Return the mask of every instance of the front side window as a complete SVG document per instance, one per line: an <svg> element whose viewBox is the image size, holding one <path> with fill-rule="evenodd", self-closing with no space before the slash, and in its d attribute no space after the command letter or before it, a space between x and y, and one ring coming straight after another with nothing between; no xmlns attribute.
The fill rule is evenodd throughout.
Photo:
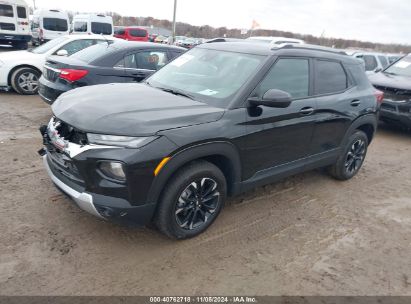
<svg viewBox="0 0 411 304"><path fill-rule="evenodd" d="M0 17L14 17L13 8L11 5L0 4Z"/></svg>
<svg viewBox="0 0 411 304"><path fill-rule="evenodd" d="M26 9L25 7L17 6L17 12L18 18L22 18L26 19L27 17Z"/></svg>
<svg viewBox="0 0 411 304"><path fill-rule="evenodd" d="M74 27L73 27L75 32L87 32L87 22L77 21L75 22L74 23Z"/></svg>
<svg viewBox="0 0 411 304"><path fill-rule="evenodd" d="M277 61L257 88L254 95L257 95L260 99L269 89L276 89L284 91L290 94L293 99L305 98L309 96L309 63L308 59L292 59L284 58Z"/></svg>
<svg viewBox="0 0 411 304"><path fill-rule="evenodd" d="M93 45L94 44L94 40L88 39L81 39L83 40L78 40L72 41L66 44L56 51L56 53L60 50L65 50L68 52L68 56L69 56L80 51Z"/></svg>
<svg viewBox="0 0 411 304"><path fill-rule="evenodd" d="M378 66L377 60L376 60L375 56L371 55L365 55L364 54L363 59L365 63L365 70L368 71L374 71Z"/></svg>
<svg viewBox="0 0 411 304"><path fill-rule="evenodd" d="M212 104L225 106L231 101L231 97L257 72L262 63L266 60L267 56L232 52L231 51L213 50L202 48L195 48L180 56L150 77L147 82L152 86L177 90L184 92L191 95L197 100Z"/></svg>
<svg viewBox="0 0 411 304"><path fill-rule="evenodd" d="M66 19L52 18L44 18L43 21L43 26L45 30L54 31L59 31L63 32L68 31L68 23Z"/></svg>
<svg viewBox="0 0 411 304"><path fill-rule="evenodd" d="M386 68L389 64L388 59L384 56L378 56L378 57L383 68Z"/></svg>
<svg viewBox="0 0 411 304"><path fill-rule="evenodd" d="M168 60L167 55L165 52L157 51L142 51L144 52L140 52L135 55L136 59L137 68L139 69L154 70L158 70L164 66L167 62Z"/></svg>
<svg viewBox="0 0 411 304"><path fill-rule="evenodd" d="M315 80L316 94L319 95L334 93L344 91L347 87L347 76L341 64L337 62L331 61L321 60L317 60L316 65Z"/></svg>
<svg viewBox="0 0 411 304"><path fill-rule="evenodd" d="M91 32L95 34L111 35L112 33L112 25L108 23L92 22L91 25Z"/></svg>

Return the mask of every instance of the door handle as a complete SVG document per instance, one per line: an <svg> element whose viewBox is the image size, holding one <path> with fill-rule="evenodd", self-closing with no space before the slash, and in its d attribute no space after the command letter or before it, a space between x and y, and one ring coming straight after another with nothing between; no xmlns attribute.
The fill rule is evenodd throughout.
<svg viewBox="0 0 411 304"><path fill-rule="evenodd" d="M355 100L351 101L351 106L356 107L360 105L361 103L361 101L359 100Z"/></svg>
<svg viewBox="0 0 411 304"><path fill-rule="evenodd" d="M309 115L313 113L314 111L315 110L311 107L308 107L304 108L300 110L300 114L305 115Z"/></svg>

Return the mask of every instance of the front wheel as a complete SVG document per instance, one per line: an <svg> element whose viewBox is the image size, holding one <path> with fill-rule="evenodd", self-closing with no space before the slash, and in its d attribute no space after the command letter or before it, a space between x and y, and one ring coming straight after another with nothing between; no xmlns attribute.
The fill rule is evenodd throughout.
<svg viewBox="0 0 411 304"><path fill-rule="evenodd" d="M154 221L158 229L169 237L177 239L184 239L196 236L206 230L213 222L216 219L222 208L226 197L226 180L220 169L213 164L205 161L195 161L180 169L171 179L165 188L158 207Z"/></svg>
<svg viewBox="0 0 411 304"><path fill-rule="evenodd" d="M27 95L32 95L37 94L39 87L39 82L40 74L37 70L28 67L24 67L14 71L11 77L11 84L13 88L18 94Z"/></svg>
<svg viewBox="0 0 411 304"><path fill-rule="evenodd" d="M339 180L346 180L350 179L356 175L362 166L367 152L368 146L368 137L364 132L357 130L348 138L347 144L342 154L334 165L330 169L330 174L335 178Z"/></svg>

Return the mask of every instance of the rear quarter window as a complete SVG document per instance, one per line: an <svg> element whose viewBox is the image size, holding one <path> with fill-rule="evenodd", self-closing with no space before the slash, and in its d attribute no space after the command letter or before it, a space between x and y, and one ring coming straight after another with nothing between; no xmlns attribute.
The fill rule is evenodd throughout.
<svg viewBox="0 0 411 304"><path fill-rule="evenodd" d="M332 61L320 60L316 60L315 73L315 89L316 95L321 95L335 93L344 91L348 86L348 79L344 69L341 64L342 63Z"/></svg>

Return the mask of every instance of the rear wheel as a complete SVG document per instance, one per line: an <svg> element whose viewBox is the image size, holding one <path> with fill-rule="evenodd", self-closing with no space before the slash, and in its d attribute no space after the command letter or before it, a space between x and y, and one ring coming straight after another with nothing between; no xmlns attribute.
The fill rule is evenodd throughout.
<svg viewBox="0 0 411 304"><path fill-rule="evenodd" d="M25 95L30 95L37 94L39 88L39 84L40 72L32 68L27 67L23 67L14 71L11 77L11 84L13 88L17 93Z"/></svg>
<svg viewBox="0 0 411 304"><path fill-rule="evenodd" d="M368 144L368 137L364 132L357 130L348 138L347 144L342 154L334 165L330 169L330 174L334 177L339 180L346 180L350 179L356 175L362 166L367 152Z"/></svg>
<svg viewBox="0 0 411 304"><path fill-rule="evenodd" d="M171 238L182 239L193 237L205 231L213 222L216 219L222 208L226 197L226 181L224 176L220 169L211 163L204 161L196 161L179 170L172 178L166 187L161 198L154 222L159 230Z"/></svg>

